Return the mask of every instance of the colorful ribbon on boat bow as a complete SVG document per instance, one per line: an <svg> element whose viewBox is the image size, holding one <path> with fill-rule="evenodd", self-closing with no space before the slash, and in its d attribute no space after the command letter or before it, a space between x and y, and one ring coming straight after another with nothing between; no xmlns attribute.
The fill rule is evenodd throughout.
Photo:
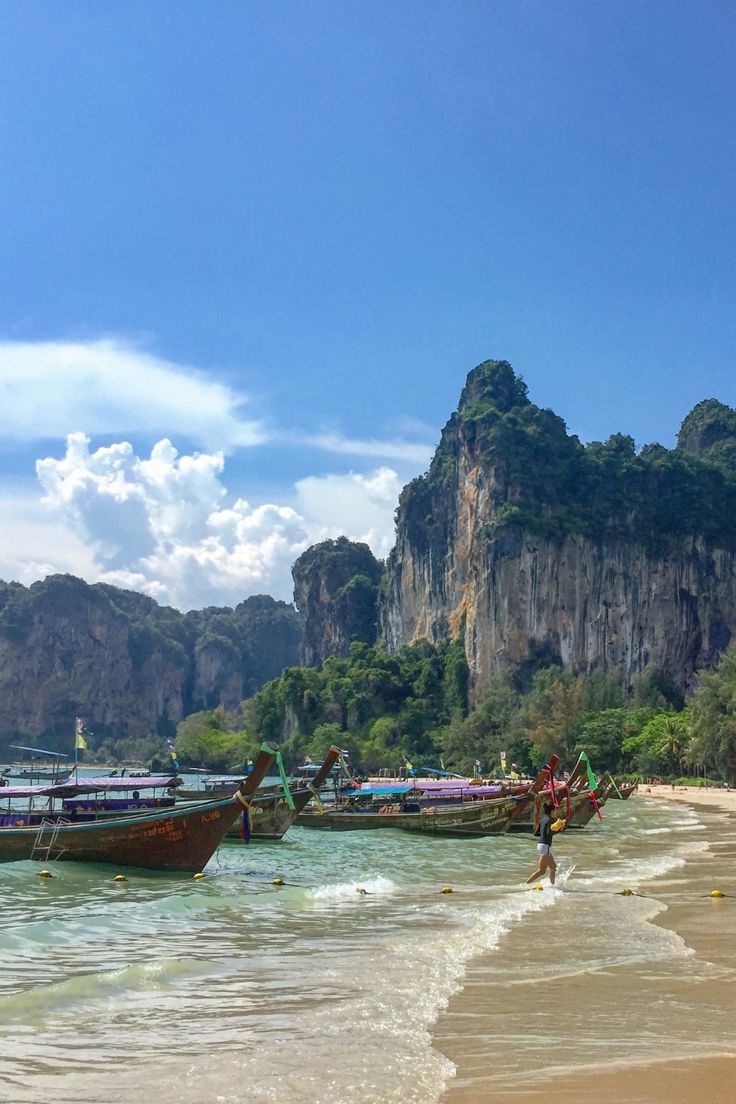
<svg viewBox="0 0 736 1104"><path fill-rule="evenodd" d="M252 835L252 808L251 799L246 797L238 790L235 795L236 800L241 804L243 811L241 824L240 837L247 843L249 843Z"/></svg>
<svg viewBox="0 0 736 1104"><path fill-rule="evenodd" d="M320 798L319 794L316 788L310 783L306 788L311 792L314 802L317 807L320 814L325 814L325 808L323 803Z"/></svg>
<svg viewBox="0 0 736 1104"><path fill-rule="evenodd" d="M554 769L548 763L542 768L542 772L547 776L551 799L553 807L559 807L560 803L555 792L554 779ZM539 809L544 797L544 791L547 787L543 786L541 792L535 796L534 830L536 831L539 826L540 816Z"/></svg>
<svg viewBox="0 0 736 1104"><path fill-rule="evenodd" d="M293 812L295 805L283 764L281 752L277 751L275 755L275 759L279 773L280 778L284 791L284 795L288 806Z"/></svg>
<svg viewBox="0 0 736 1104"><path fill-rule="evenodd" d="M590 792L589 796L599 820L602 822L603 819L596 793L599 783L590 765L589 759L583 751L580 756L585 765Z"/></svg>

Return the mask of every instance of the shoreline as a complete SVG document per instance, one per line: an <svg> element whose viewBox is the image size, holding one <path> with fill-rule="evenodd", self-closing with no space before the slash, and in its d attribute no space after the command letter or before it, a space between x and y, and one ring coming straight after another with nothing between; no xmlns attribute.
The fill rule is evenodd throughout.
<svg viewBox="0 0 736 1104"><path fill-rule="evenodd" d="M492 953L469 962L461 990L453 995L435 1023L432 1034L433 1046L452 1061L457 1071L442 1093L440 1104L473 1104L492 1099L494 1104L541 1104L547 1098L564 1098L567 1104L589 1104L591 1096L616 1099L617 1104L692 1104L693 1100L706 1099L712 1104L731 1104L736 1076L736 1041L732 1049L704 1039L699 1053L642 1060L631 1055L630 1060L606 1061L594 1066L583 1051L574 1067L552 1069L542 1080L526 1080L523 1068L524 1034L518 1036L520 1063L518 1080L513 1086L499 1082L495 1075L498 1024L492 1021L494 999L498 1004L499 990L492 980ZM679 937L690 950L695 967L716 965L727 979L718 993L727 1006L733 981L732 949L736 935L736 901L701 900L717 887L728 897L736 897L734 866L736 843L732 826L736 813L736 790L662 786L642 786L628 801L652 799L697 807L708 845L707 854L686 858L677 880L688 887L687 896L655 878L645 883L644 896L656 897L665 907L649 922ZM555 985L555 997L563 1004L576 1002L585 986L590 1018L585 1025L606 1021L607 1010L637 990L637 972L612 967L605 972L609 980L597 994L590 976ZM649 1021L638 1021L632 1007L631 1035L651 1030ZM687 1013L697 1025L697 1001L693 995ZM520 933L509 932L510 947ZM600 1048L605 1052L605 1037L601 1031ZM504 1042L509 1045L512 1037L506 1033Z"/></svg>
<svg viewBox="0 0 736 1104"><path fill-rule="evenodd" d="M632 797L649 797L718 808L724 811L736 814L736 790L713 787L693 787L665 785L646 785L639 788Z"/></svg>

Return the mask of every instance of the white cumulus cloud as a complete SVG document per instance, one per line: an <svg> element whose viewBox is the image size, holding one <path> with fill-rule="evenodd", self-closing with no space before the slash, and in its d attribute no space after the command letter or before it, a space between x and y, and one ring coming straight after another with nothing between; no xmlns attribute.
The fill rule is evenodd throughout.
<svg viewBox="0 0 736 1104"><path fill-rule="evenodd" d="M71 427L94 435L133 432L154 436L164 433L185 436L207 448L219 448L225 451L262 442L265 436L262 426L244 416L245 396L189 367L163 359L118 338L90 341L0 342L0 434L11 440L22 442L53 438L63 439Z"/></svg>
<svg viewBox="0 0 736 1104"><path fill-rule="evenodd" d="M394 470L383 467L368 475L353 473L304 478L296 483L297 497L300 511L308 520L313 542L345 534L356 540L368 543L376 556L386 558L394 543L394 513L403 484Z"/></svg>
<svg viewBox="0 0 736 1104"><path fill-rule="evenodd" d="M37 461L37 474L44 493L42 503L55 519L63 519L96 567L78 571L82 576L149 593L157 600L183 609L235 604L252 593L265 592L290 601L292 593L291 566L299 554L313 542L342 534L369 543L376 555L385 557L393 543L393 516L401 486L398 474L386 466L368 475L351 473L301 479L296 485L294 505L252 504L240 497L230 504L222 479L225 463L222 453L180 455L168 439L156 443L148 458L140 458L129 443L122 442L92 451L87 436L77 432L68 436L66 454L60 459L50 457Z"/></svg>

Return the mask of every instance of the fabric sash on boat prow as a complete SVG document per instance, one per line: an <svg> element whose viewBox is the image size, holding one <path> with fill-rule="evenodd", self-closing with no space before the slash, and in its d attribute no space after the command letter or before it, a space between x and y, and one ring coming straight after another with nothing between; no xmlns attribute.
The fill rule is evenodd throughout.
<svg viewBox="0 0 736 1104"><path fill-rule="evenodd" d="M261 782L271 761L276 757L283 777L283 767L281 763L281 753L275 745L263 741L259 749L259 754L254 765L253 769L235 795L235 799L242 805L243 811L240 835L245 842L249 844L252 834L252 816L251 799Z"/></svg>
<svg viewBox="0 0 736 1104"><path fill-rule="evenodd" d="M295 807L294 801L284 767L281 753L279 749L275 756L277 766L287 805L293 811Z"/></svg>
<svg viewBox="0 0 736 1104"><path fill-rule="evenodd" d="M621 792L613 776L610 771L606 774L611 784L619 799L623 800Z"/></svg>
<svg viewBox="0 0 736 1104"><path fill-rule="evenodd" d="M251 802L249 801L244 804L240 835L240 838L249 844L252 834L252 809Z"/></svg>
<svg viewBox="0 0 736 1104"><path fill-rule="evenodd" d="M599 785L599 781L596 777L593 771L588 758L586 754L582 751L581 756L585 766L590 793L589 795L591 802L598 817L601 823L603 819L598 800L597 792Z"/></svg>

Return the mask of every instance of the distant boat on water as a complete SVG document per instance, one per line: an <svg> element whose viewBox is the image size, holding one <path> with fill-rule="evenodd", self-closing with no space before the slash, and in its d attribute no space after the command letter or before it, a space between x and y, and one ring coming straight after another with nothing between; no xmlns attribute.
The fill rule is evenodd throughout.
<svg viewBox="0 0 736 1104"><path fill-rule="evenodd" d="M11 748L29 754L31 758L31 764L23 762L16 764L11 764L1 772L6 779L25 779L43 781L55 780L65 777L69 773L68 758L66 754L43 749L11 744ZM37 758L43 756L43 761L37 762Z"/></svg>

